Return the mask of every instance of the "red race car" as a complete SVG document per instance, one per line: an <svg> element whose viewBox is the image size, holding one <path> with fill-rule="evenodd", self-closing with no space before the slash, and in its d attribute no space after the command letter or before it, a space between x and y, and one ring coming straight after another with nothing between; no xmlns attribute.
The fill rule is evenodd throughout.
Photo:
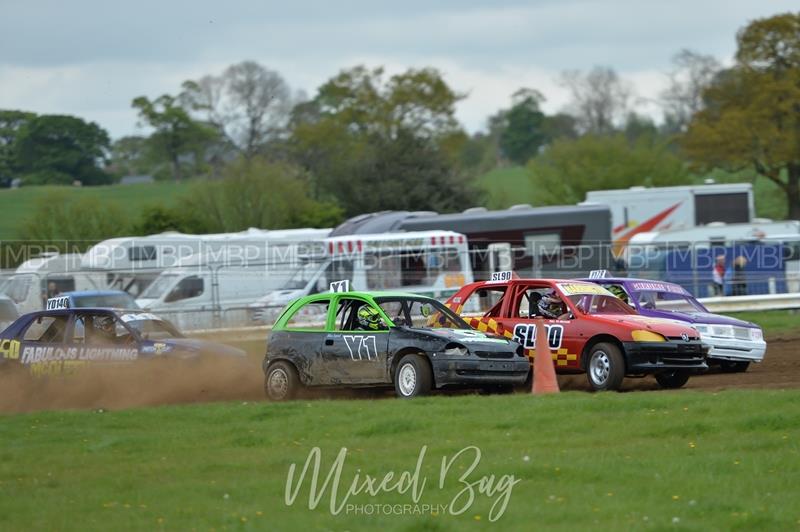
<svg viewBox="0 0 800 532"><path fill-rule="evenodd" d="M529 357L533 358L538 319L543 319L556 370L560 373L587 373L589 383L594 390L617 390L625 376L653 375L663 388L679 388L685 384L691 374L705 371L707 347L703 345L696 330L677 321L640 316L632 308L601 286L587 282L551 279L518 279L509 272L498 272L488 281L472 283L462 287L446 304L477 330L496 333L516 340L524 346Z"/></svg>

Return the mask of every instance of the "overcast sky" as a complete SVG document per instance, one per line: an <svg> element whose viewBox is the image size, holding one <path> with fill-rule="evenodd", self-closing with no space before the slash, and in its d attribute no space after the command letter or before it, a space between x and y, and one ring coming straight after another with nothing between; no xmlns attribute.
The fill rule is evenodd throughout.
<svg viewBox="0 0 800 532"><path fill-rule="evenodd" d="M729 64L735 51L735 32L750 20L797 9L797 0L543 0L517 1L445 0L270 1L196 0L189 2L143 0L120 2L109 0L0 0L0 108L76 115L99 123L114 137L143 132L129 103L137 96L177 92L182 81L221 71L230 64L250 58L281 73L291 87L313 96L318 86L344 68L360 64L386 67L391 74L412 67L434 66L442 71L451 88L469 95L458 107L458 117L469 131L484 129L487 116L509 105L510 95L520 87L536 88L546 96L545 111L554 112L563 108L569 98L558 82L559 72L570 69L587 70L596 65L611 66L633 83L637 95L645 101L641 109L657 117L655 107L645 102L658 97L673 55L683 47L714 56Z"/></svg>

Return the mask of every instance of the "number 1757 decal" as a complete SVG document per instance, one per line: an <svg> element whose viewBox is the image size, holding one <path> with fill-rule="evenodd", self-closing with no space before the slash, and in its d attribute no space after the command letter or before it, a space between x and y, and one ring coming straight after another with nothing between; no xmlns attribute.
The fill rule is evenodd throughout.
<svg viewBox="0 0 800 532"><path fill-rule="evenodd" d="M538 328L536 324L517 324L514 328L514 339L521 344L527 349L534 349L535 345ZM564 330L563 325L555 324L544 324L547 334L548 345L551 350L556 350L560 348L562 343Z"/></svg>

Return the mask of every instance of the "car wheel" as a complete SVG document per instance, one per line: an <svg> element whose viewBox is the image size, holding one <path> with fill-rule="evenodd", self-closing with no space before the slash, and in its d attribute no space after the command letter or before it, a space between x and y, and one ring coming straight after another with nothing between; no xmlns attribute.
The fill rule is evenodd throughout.
<svg viewBox="0 0 800 532"><path fill-rule="evenodd" d="M300 382L295 367L290 363L283 361L279 361L269 366L265 376L265 391L268 398L273 401L282 401L289 400L295 397L300 386Z"/></svg>
<svg viewBox="0 0 800 532"><path fill-rule="evenodd" d="M423 356L417 355L406 355L400 361L397 366L395 371L394 380L396 395L401 398L411 398L428 394L432 386L432 374L430 366L428 362Z"/></svg>
<svg viewBox="0 0 800 532"><path fill-rule="evenodd" d="M624 359L619 349L616 345L609 343L598 343L589 351L589 360L587 366L587 374L590 386L596 391L618 390L620 387L625 375L625 366Z"/></svg>
<svg viewBox="0 0 800 532"><path fill-rule="evenodd" d="M730 373L746 372L749 367L750 362L746 361L721 361L720 367L723 372Z"/></svg>
<svg viewBox="0 0 800 532"><path fill-rule="evenodd" d="M677 370L673 371L655 374L655 377L658 383L662 388L671 389L675 389L683 387L689 379L689 373L681 370Z"/></svg>

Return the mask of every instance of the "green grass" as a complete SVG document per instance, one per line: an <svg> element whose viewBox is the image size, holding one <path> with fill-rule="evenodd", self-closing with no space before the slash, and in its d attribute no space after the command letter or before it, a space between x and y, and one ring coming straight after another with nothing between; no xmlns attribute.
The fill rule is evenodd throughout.
<svg viewBox="0 0 800 532"><path fill-rule="evenodd" d="M496 168L478 178L478 183L488 196L485 203L488 208L503 209L515 204L526 203L533 203L535 196L535 189L524 167L520 166L512 166L514 167Z"/></svg>
<svg viewBox="0 0 800 532"><path fill-rule="evenodd" d="M761 326L767 339L771 337L783 335L797 336L800 331L800 314L795 310L772 310L770 311L759 311L728 313L732 317L752 322Z"/></svg>
<svg viewBox="0 0 800 532"><path fill-rule="evenodd" d="M0 529L115 530L119 529L220 530L485 530L493 525L505 530L559 529L563 530L670 529L696 530L789 529L800 523L800 408L800 390L783 391L669 392L614 394L563 393L555 396L440 396L411 401L320 400L285 403L231 403L106 412L51 412L3 417L0 424ZM488 475L513 475L520 482L514 487L505 514L495 523L488 523L491 504L497 498L475 493L475 501L463 514L364 516L345 511L333 517L328 509L330 489L315 510L308 510L308 478L291 508L283 502L289 464L302 465L313 446L322 448L321 483L341 447L349 449L340 482L340 498L356 474L377 476L413 470L422 445L428 445L419 480L427 479L419 504L448 504L462 488L459 477L471 482ZM411 493L361 494L349 499L353 504L412 504ZM457 458L440 490L441 460L472 444L481 450L482 461L470 472L473 455Z"/></svg>
<svg viewBox="0 0 800 532"><path fill-rule="evenodd" d="M32 211L38 201L53 193L63 193L70 197L90 197L99 202L113 201L122 209L121 216L135 218L144 206L155 204L167 206L174 203L187 190L187 185L170 182L157 182L152 184L122 185L115 185L95 187L35 186L16 189L0 189L0 210L3 214L0 218L0 240L18 239L18 229L20 225Z"/></svg>

